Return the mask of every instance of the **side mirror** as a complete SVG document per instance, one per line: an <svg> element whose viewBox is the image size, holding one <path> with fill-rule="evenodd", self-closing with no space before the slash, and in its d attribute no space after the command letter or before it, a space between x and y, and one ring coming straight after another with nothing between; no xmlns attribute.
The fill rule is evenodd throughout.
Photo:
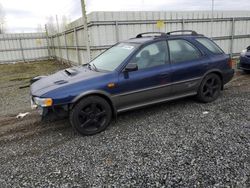
<svg viewBox="0 0 250 188"><path fill-rule="evenodd" d="M138 67L136 63L128 63L124 70L126 72L137 71L138 69Z"/></svg>

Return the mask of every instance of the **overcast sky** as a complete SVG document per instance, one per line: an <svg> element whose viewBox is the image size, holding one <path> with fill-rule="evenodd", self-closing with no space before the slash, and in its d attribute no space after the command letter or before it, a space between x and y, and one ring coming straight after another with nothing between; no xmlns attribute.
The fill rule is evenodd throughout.
<svg viewBox="0 0 250 188"><path fill-rule="evenodd" d="M80 0L0 0L0 4L2 4L5 14L5 20L8 33L9 32L35 32L39 24L43 26L46 22L46 18L49 16L55 17L56 14L60 18L64 15L72 20L79 18L81 15L81 7ZM150 10L154 11L161 10L175 11L176 10L180 11L191 10L211 10L211 0L86 0L86 4L87 12L98 11L146 11ZM215 0L215 10L250 10L250 4L249 0Z"/></svg>

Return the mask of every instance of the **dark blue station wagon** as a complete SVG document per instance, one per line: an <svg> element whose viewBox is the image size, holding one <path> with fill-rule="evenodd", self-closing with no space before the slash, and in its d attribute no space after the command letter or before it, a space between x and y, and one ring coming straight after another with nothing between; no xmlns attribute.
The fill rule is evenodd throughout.
<svg viewBox="0 0 250 188"><path fill-rule="evenodd" d="M234 71L231 67L231 59L210 39L193 31L185 30L166 33L143 33L138 35L134 38L118 43L101 54L88 64L63 70L49 76L33 78L31 88L31 97L32 107L38 108L42 110L42 115L46 116L52 113L58 116L68 116L73 128L83 135L92 135L105 130L110 123L112 117L116 117L118 113L136 108L189 96L195 96L201 101L206 103L214 101L219 97L224 85L232 79Z"/></svg>
<svg viewBox="0 0 250 188"><path fill-rule="evenodd" d="M250 46L249 46L244 50L243 50L240 56L240 58L239 69L240 69L247 73L250 73Z"/></svg>

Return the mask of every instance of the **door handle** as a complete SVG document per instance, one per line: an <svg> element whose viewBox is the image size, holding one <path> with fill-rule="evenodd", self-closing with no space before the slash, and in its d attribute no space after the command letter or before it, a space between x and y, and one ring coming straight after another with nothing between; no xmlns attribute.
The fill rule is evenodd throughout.
<svg viewBox="0 0 250 188"><path fill-rule="evenodd" d="M162 73L161 75L160 73L160 78L168 78L169 75L166 73Z"/></svg>

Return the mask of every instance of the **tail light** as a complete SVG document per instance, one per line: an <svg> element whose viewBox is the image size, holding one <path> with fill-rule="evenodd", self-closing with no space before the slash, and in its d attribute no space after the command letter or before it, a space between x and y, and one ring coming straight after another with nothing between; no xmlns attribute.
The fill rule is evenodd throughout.
<svg viewBox="0 0 250 188"><path fill-rule="evenodd" d="M228 66L231 68L233 68L233 61L230 57L228 61Z"/></svg>

